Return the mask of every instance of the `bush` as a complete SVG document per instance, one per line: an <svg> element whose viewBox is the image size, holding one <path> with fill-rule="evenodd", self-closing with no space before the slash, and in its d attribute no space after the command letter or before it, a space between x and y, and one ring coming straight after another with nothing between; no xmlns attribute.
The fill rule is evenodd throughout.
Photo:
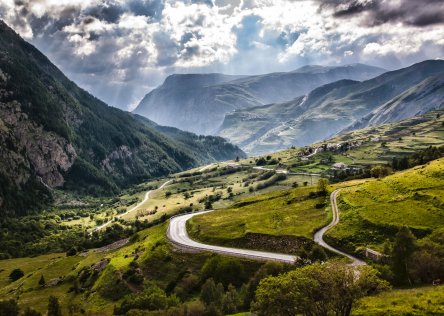
<svg viewBox="0 0 444 316"><path fill-rule="evenodd" d="M11 299L12 300L8 300L0 301L0 315L5 316L18 316L19 314L19 308L17 303L15 300Z"/></svg>
<svg viewBox="0 0 444 316"><path fill-rule="evenodd" d="M77 254L77 249L75 247L71 247L66 253L67 256L73 256Z"/></svg>
<svg viewBox="0 0 444 316"><path fill-rule="evenodd" d="M221 282L225 288L230 284L237 286L240 286L244 282L246 277L245 273L244 268L237 260L230 258L224 258L220 256L216 255L206 260L205 264L202 268L202 277L204 280L209 278L213 278L217 283Z"/></svg>
<svg viewBox="0 0 444 316"><path fill-rule="evenodd" d="M259 190L266 188L274 184L279 181L285 180L286 179L286 175L284 174L275 174L269 179L256 185L256 189Z"/></svg>
<svg viewBox="0 0 444 316"><path fill-rule="evenodd" d="M13 282L18 280L24 276L24 272L21 269L17 268L15 269L10 273L9 277L12 282L13 280Z"/></svg>

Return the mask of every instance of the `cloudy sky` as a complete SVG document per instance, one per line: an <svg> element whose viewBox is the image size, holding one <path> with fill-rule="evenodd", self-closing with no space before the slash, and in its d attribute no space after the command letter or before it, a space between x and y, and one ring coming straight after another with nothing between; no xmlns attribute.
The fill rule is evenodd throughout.
<svg viewBox="0 0 444 316"><path fill-rule="evenodd" d="M131 110L145 94L163 81L166 76L172 73L199 72L221 72L233 74L255 74L276 71L289 71L307 64L333 65L360 62L394 69L426 59L444 58L444 0L206 0L185 0L181 1L153 0L0 0L0 17L20 34L42 51L75 82L111 105Z"/></svg>

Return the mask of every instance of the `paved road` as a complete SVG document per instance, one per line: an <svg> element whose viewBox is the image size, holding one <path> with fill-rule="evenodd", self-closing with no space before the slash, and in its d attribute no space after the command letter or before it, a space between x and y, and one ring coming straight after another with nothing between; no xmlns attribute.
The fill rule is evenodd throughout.
<svg viewBox="0 0 444 316"><path fill-rule="evenodd" d="M253 169L265 171L273 171L278 174L287 174L289 173L288 170L284 169L275 169L264 167L259 166L255 166L254 168L253 166Z"/></svg>
<svg viewBox="0 0 444 316"><path fill-rule="evenodd" d="M242 257L261 260L269 260L280 261L289 263L293 263L297 260L296 256L284 254L250 250L217 246L200 243L193 240L188 235L186 227L186 222L193 217L197 215L211 212L213 211L202 211L200 212L176 216L170 219L167 235L170 241L179 246L192 249L208 251ZM315 242L331 251L344 256L352 260L354 265L365 265L365 262L328 245L323 239L324 233L334 226L339 222L339 215L336 198L340 190L339 188L331 194L330 198L333 214L333 219L331 223L315 233L314 238Z"/></svg>
<svg viewBox="0 0 444 316"><path fill-rule="evenodd" d="M207 213L213 211L203 211L199 212L177 216L170 219L167 235L170 240L175 244L182 247L213 252L247 258L262 260L271 260L289 263L294 263L298 257L292 255L259 251L225 247L210 245L197 242L191 239L188 235L186 227L186 222L191 218L197 215Z"/></svg>
<svg viewBox="0 0 444 316"><path fill-rule="evenodd" d="M204 166L197 171L201 172L205 171L205 170L217 165L217 163L211 163L211 164Z"/></svg>
<svg viewBox="0 0 444 316"><path fill-rule="evenodd" d="M114 220L115 217L120 218L132 212L145 203L149 199L151 192L162 189L163 188L173 180L169 180L165 182L157 189L155 190L150 190L146 192L143 200L139 203L125 212L126 213L119 214L109 221L103 224L92 229L90 233L95 232L93 231L98 231L106 227L111 224Z"/></svg>
<svg viewBox="0 0 444 316"><path fill-rule="evenodd" d="M333 191L330 197L330 201L332 209L333 218L330 224L324 227L315 233L314 237L314 241L323 247L335 253L339 254L348 258L352 260L354 265L365 265L365 262L353 256L343 252L329 245L324 241L323 237L326 232L333 227L339 223L339 212L337 204L337 197L341 189L336 189L338 190Z"/></svg>

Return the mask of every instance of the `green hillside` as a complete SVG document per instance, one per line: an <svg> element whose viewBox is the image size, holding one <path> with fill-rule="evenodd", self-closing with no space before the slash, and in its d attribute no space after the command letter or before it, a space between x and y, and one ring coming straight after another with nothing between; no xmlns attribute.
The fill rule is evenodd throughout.
<svg viewBox="0 0 444 316"><path fill-rule="evenodd" d="M382 251L383 243L387 240L392 240L400 226L408 226L417 237L424 237L439 228L444 227L444 197L442 193L444 188L444 159L439 159L425 165L394 174L382 179L371 180L364 183L347 187L347 183L341 184L346 187L341 191L339 208L341 220L339 224L327 233L327 240L338 247L353 252L359 247L371 247Z"/></svg>
<svg viewBox="0 0 444 316"><path fill-rule="evenodd" d="M115 307L121 305L125 298L132 294L141 296L143 289L147 289L148 293L155 291L157 296L145 310L162 310L166 307L165 303L168 299L173 310L182 310L199 296L201 286L206 279L212 277L226 287L231 283L238 287L249 280L263 264L246 260L227 258L206 253L195 254L178 252L166 241L166 224L139 232L136 240L119 249L101 250L69 257L61 253L28 258L0 260L0 297L4 299L17 298L21 310L30 307L45 314L48 303L48 297L52 295L58 297L64 315L73 310L74 314L111 315ZM13 282L8 278L11 271L17 268L24 272L25 276ZM205 268L210 262L221 265L218 271ZM222 273L224 268L236 273L236 275ZM40 285L39 281L43 275L46 285ZM277 269L283 272L283 267L279 264ZM189 302L182 306L183 302Z"/></svg>
<svg viewBox="0 0 444 316"><path fill-rule="evenodd" d="M358 304L355 310L353 310L352 315L373 316L400 315L440 315L444 314L444 286L434 286L422 287L411 289L401 289L384 292L375 296L363 298Z"/></svg>
<svg viewBox="0 0 444 316"><path fill-rule="evenodd" d="M31 210L42 208L51 201L51 189L60 187L83 194L95 195L114 194L124 187L153 178L166 175L219 159L233 159L237 156L244 156L243 152L222 138L212 137L208 139L191 134L186 139L177 132L173 135L151 127L137 119L132 114L110 107L77 86L34 47L22 39L4 23L0 22L0 135L0 209L2 213L23 214Z"/></svg>
<svg viewBox="0 0 444 316"><path fill-rule="evenodd" d="M342 133L324 141L300 148L294 147L278 152L269 155L272 160L278 160L280 167L293 172L308 172L321 173L325 175L338 176L343 180L357 175L358 171L374 165L392 165L393 158L400 160L404 158L411 158L415 155L422 155L421 152L427 151L430 146L437 148L444 148L444 111L433 111L423 115L400 121ZM334 170L334 163L345 163L349 170ZM312 155L307 159L301 158L314 152L316 149L317 153ZM247 166L251 159L240 161Z"/></svg>
<svg viewBox="0 0 444 316"><path fill-rule="evenodd" d="M317 229L323 226L328 222L329 212L326 208L326 197L313 195L316 189L312 187L304 187L302 188L277 192L273 192L245 198L226 209L218 210L212 213L197 216L192 218L189 223L189 232L193 238L206 243L213 244L228 245L243 248L252 248L294 253L305 243L309 242Z"/></svg>

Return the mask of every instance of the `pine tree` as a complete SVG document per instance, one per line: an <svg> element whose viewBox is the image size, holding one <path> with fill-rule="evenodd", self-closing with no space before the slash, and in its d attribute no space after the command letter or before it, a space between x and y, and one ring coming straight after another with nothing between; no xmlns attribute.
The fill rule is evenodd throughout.
<svg viewBox="0 0 444 316"><path fill-rule="evenodd" d="M409 278L408 271L408 262L412 254L416 248L416 238L411 232L408 227L405 226L400 228L395 238L392 255L392 261L393 271L395 275L395 280L397 284L403 285L411 282Z"/></svg>

